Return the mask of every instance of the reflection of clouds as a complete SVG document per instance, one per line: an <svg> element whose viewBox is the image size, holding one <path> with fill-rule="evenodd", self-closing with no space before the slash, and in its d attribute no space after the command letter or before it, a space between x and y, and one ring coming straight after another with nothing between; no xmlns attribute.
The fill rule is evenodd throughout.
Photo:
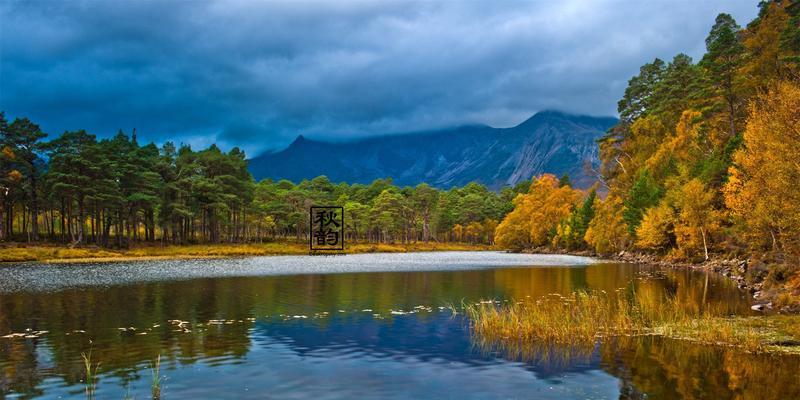
<svg viewBox="0 0 800 400"><path fill-rule="evenodd" d="M253 350L248 355L246 363L237 366L230 379L235 379L238 386L246 386L255 398L266 394L278 398L318 398L445 399L526 398L538 393L537 398L565 398L582 397L586 392L599 393L612 397L616 396L618 380L599 370L563 371L558 375L539 376L521 363L498 360L481 366L449 358L425 357L399 352L383 354L345 344L298 350L299 345L286 338L277 339L255 333ZM212 374L201 369L193 371L182 370L169 373L173 381L172 396L202 398L219 391L220 377L213 381L196 379L197 374Z"/></svg>

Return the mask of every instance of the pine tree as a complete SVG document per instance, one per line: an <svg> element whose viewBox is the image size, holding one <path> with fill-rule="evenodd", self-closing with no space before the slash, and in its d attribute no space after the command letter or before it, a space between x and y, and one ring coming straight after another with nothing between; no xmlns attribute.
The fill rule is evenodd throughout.
<svg viewBox="0 0 800 400"><path fill-rule="evenodd" d="M20 167L20 171L24 176L28 184L28 196L30 200L32 239L37 242L39 238L38 220L39 216L39 185L40 177L43 167L40 157L43 145L42 139L47 135L41 131L39 126L33 123L28 118L16 118L4 131L0 143L5 147L9 147L14 154L15 161Z"/></svg>
<svg viewBox="0 0 800 400"><path fill-rule="evenodd" d="M740 28L731 15L723 13L718 15L714 24L706 40L707 52L700 63L707 71L708 76L716 90L717 94L722 100L725 105L728 116L729 133L732 138L736 135L736 127L741 99L739 93L741 83L740 80L739 71L744 59L745 50L739 34Z"/></svg>

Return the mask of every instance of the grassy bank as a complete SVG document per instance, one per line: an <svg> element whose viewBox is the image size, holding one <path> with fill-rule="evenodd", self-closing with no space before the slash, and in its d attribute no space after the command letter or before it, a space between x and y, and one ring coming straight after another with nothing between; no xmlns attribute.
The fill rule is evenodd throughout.
<svg viewBox="0 0 800 400"><path fill-rule="evenodd" d="M502 347L511 347L527 342L532 342L591 347L596 341L618 336L657 335L674 339L694 341L714 345L737 347L747 352L760 353L767 352L800 354L800 316L727 317L711 310L695 312L679 303L676 299L668 298L664 301L652 302L623 291L615 293L595 292L576 292L568 296L550 295L540 299L528 299L501 304L486 302L465 306L474 335L481 341L495 343Z"/></svg>
<svg viewBox="0 0 800 400"><path fill-rule="evenodd" d="M149 259L174 259L280 255L307 255L309 251L307 242L289 241L280 241L261 244L243 244L144 246L123 250L88 247L84 248L71 248L55 246L20 246L0 248L0 262L26 262L30 261L47 262L66 262L119 261ZM387 252L442 251L473 250L492 250L492 246L461 243L420 243L392 244L357 243L346 246L345 253L351 254L360 253Z"/></svg>

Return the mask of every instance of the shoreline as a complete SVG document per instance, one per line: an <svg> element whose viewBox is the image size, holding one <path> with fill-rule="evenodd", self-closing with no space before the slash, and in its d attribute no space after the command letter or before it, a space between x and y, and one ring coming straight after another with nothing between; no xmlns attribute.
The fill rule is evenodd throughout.
<svg viewBox="0 0 800 400"><path fill-rule="evenodd" d="M9 243L0 246L0 267L16 263L40 263L44 264L67 263L93 263L170 260L213 259L262 256L310 255L307 242L290 240L261 243L239 244L199 244L173 245L145 244L127 249L108 249L95 246L71 247L46 243L39 244ZM748 276L751 260L735 258L713 257L701 263L671 260L656 255L630 251L622 251L611 254L600 254L587 250L576 251L556 250L546 247L540 247L515 252L529 254L547 254L581 256L616 262L645 264L677 269L692 269L717 273L735 282L740 289L746 291L753 301L753 309L757 311L774 311L797 314L800 310L797 304L782 305L775 302L780 295L786 295L786 288L764 288L765 274L755 273ZM346 247L345 254L429 252L434 251L504 251L492 245L460 243L417 242L413 243L354 243ZM797 296L789 293L789 297Z"/></svg>
<svg viewBox="0 0 800 400"><path fill-rule="evenodd" d="M524 253L539 254L559 254L591 257L616 262L651 265L675 269L690 269L711 272L721 275L734 282L739 289L746 291L753 301L753 311L772 311L782 313L796 314L800 313L800 308L797 304L789 305L775 304L780 295L787 295L787 288L765 287L766 275L758 272L748 275L753 263L752 258L742 258L713 256L701 263L665 259L661 256L633 251L622 251L611 254L598 254L590 250L572 251L555 251L549 248L544 247L520 251ZM797 297L796 296L788 292L789 297Z"/></svg>
<svg viewBox="0 0 800 400"><path fill-rule="evenodd" d="M140 246L127 249L108 249L91 246L71 248L64 246L47 244L35 245L19 244L0 247L0 266L18 263L41 263L45 264L64 263L116 262L162 260L199 259L211 259L258 256L310 255L307 242L285 241L277 241L258 244L231 244L153 245ZM426 252L435 251L481 251L500 250L491 245L459 243L416 242L418 243L395 243L391 244L375 243L355 243L346 247L345 254Z"/></svg>

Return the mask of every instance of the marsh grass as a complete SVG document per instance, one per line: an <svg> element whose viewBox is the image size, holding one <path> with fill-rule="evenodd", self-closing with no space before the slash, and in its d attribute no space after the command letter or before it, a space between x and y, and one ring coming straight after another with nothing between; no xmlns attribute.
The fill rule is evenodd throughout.
<svg viewBox="0 0 800 400"><path fill-rule="evenodd" d="M86 353L80 353L83 360L85 374L85 378L84 382L85 386L85 392L87 399L94 399L97 381L97 374L100 366L100 362L93 363L92 358L92 351L91 349Z"/></svg>
<svg viewBox="0 0 800 400"><path fill-rule="evenodd" d="M631 290L622 290L614 293L577 291L567 296L553 294L537 299L528 299L501 304L483 302L466 306L465 311L469 319L471 329L477 340L513 349L521 343L540 343L544 345L568 345L592 348L598 341L617 336L631 336L654 335L715 345L736 347L748 352L798 352L800 348L800 329L796 328L800 321L800 317L789 317L779 320L774 317L730 317L721 315L721 311L712 309L699 310L683 304L678 299L668 296L658 300L639 296Z"/></svg>
<svg viewBox="0 0 800 400"><path fill-rule="evenodd" d="M151 395L153 400L160 400L162 392L162 380L160 374L161 359L161 355L159 354L156 359L151 365L151 372L152 376L151 387Z"/></svg>
<svg viewBox="0 0 800 400"><path fill-rule="evenodd" d="M70 248L54 246L38 246L4 247L0 248L0 262L21 262L32 261L65 262L114 261L123 261L141 259L209 258L218 257L260 256L279 255L308 255L308 243L304 241L282 240L260 244L179 245L157 246L145 246L124 250L107 250L96 248ZM481 250L491 250L492 246L461 243L399 243L393 244L357 243L347 242L344 253L354 254L359 253L390 252Z"/></svg>
<svg viewBox="0 0 800 400"><path fill-rule="evenodd" d="M118 257L122 255L116 252L96 249L72 249L64 247L31 246L29 247L8 247L0 248L0 262L16 262L41 261L55 259L99 258L112 257Z"/></svg>

